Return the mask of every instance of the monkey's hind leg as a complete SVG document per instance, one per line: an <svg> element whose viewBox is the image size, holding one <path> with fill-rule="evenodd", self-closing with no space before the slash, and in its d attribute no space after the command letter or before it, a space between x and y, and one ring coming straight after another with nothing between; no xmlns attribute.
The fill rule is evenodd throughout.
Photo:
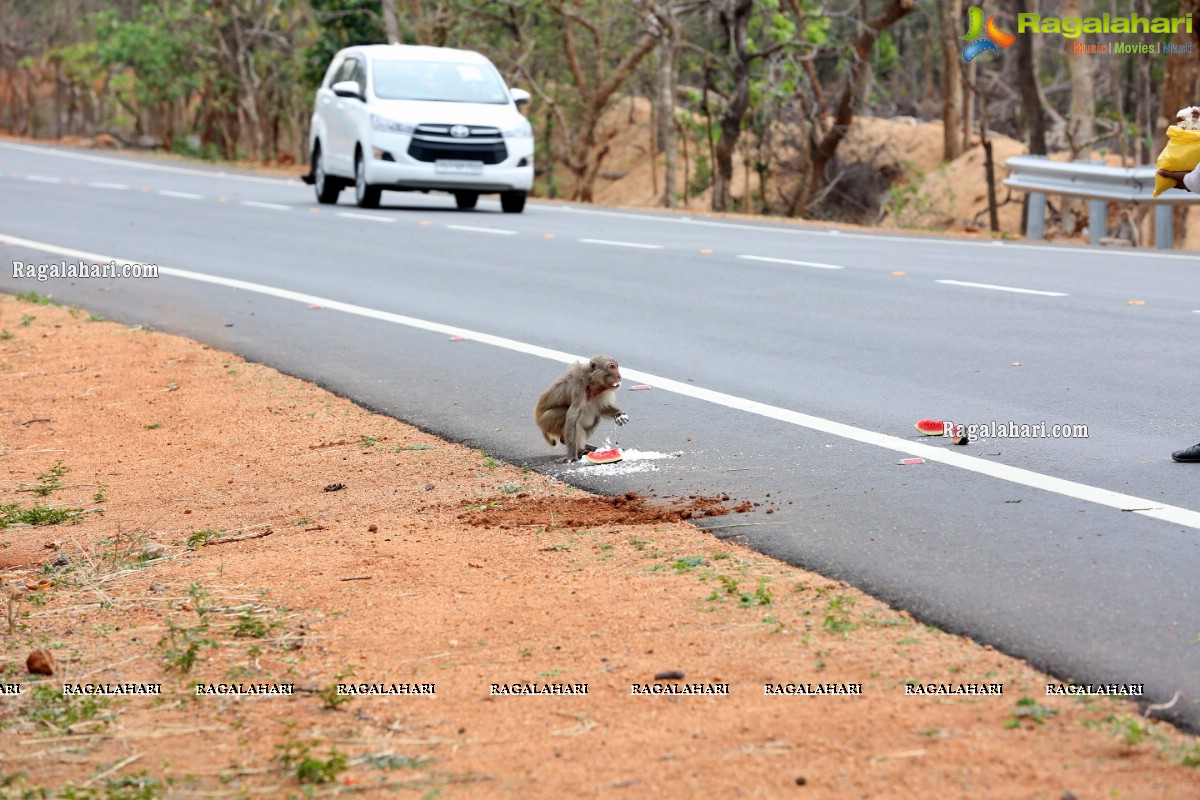
<svg viewBox="0 0 1200 800"><path fill-rule="evenodd" d="M563 432L565 420L565 411L556 409L547 409L538 417L537 422L544 438L551 447L556 447L560 441L566 441Z"/></svg>

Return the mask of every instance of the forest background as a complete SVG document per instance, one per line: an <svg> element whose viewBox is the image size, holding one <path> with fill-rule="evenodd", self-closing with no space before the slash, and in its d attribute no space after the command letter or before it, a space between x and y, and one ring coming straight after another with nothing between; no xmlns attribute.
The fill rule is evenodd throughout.
<svg viewBox="0 0 1200 800"><path fill-rule="evenodd" d="M1153 163L1177 109L1200 101L1200 0L1010 0L981 7L1004 31L1017 32L1017 15L1197 17L1192 33L1087 34L1075 39L1047 33L1017 35L1013 46L965 62L962 55L971 9L960 0L153 0L10 0L0 5L0 132L19 137L162 150L190 157L286 166L305 163L313 95L334 52L350 44L391 41L477 49L491 58L509 82L533 92L528 111L538 139L536 195L548 198L694 208L915 228L1020 228L1020 197L1003 189L1003 159L1018 152L1048 153L1062 159L1096 159L1123 166ZM1118 40L1131 44L1191 43L1191 55L1076 54L1073 44ZM1059 203L1052 229L1076 235L1086 220ZM1186 239L1186 217L1180 214L1178 237Z"/></svg>

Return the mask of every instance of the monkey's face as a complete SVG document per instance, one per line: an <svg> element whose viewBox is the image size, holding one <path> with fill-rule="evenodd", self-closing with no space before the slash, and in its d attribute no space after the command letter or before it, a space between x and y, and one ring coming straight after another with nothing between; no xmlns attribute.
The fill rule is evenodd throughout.
<svg viewBox="0 0 1200 800"><path fill-rule="evenodd" d="M619 364L614 361L607 366L608 378L609 387L615 390L619 388L622 380L619 370Z"/></svg>
<svg viewBox="0 0 1200 800"><path fill-rule="evenodd" d="M603 382L604 386L611 390L615 390L619 388L622 380L618 362L610 358L599 358L593 360L591 364L591 373L594 380L598 380Z"/></svg>

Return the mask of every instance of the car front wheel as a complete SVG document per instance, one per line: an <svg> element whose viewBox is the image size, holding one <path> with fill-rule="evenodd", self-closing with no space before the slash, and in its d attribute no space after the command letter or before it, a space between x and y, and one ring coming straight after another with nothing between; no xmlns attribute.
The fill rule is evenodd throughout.
<svg viewBox="0 0 1200 800"><path fill-rule="evenodd" d="M367 183L365 171L365 162L361 154L356 158L355 179L355 194L358 207L363 208L379 208L382 190L379 186L372 186Z"/></svg>
<svg viewBox="0 0 1200 800"><path fill-rule="evenodd" d="M526 197L526 192L522 191L505 191L500 194L501 205L502 209L505 213L521 213L525 207Z"/></svg>
<svg viewBox="0 0 1200 800"><path fill-rule="evenodd" d="M339 195L342 187L337 179L327 175L325 171L322 153L319 147L314 149L312 158L313 166L313 182L317 201L321 204L336 204Z"/></svg>
<svg viewBox="0 0 1200 800"><path fill-rule="evenodd" d="M476 207L479 195L479 192L462 191L454 193L457 208L463 210L470 210Z"/></svg>

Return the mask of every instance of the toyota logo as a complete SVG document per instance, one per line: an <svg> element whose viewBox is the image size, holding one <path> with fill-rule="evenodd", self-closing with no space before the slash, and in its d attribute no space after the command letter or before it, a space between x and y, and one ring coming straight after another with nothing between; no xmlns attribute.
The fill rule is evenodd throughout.
<svg viewBox="0 0 1200 800"><path fill-rule="evenodd" d="M467 138L470 134L469 128L464 125L455 125L450 128L450 135L455 138Z"/></svg>

